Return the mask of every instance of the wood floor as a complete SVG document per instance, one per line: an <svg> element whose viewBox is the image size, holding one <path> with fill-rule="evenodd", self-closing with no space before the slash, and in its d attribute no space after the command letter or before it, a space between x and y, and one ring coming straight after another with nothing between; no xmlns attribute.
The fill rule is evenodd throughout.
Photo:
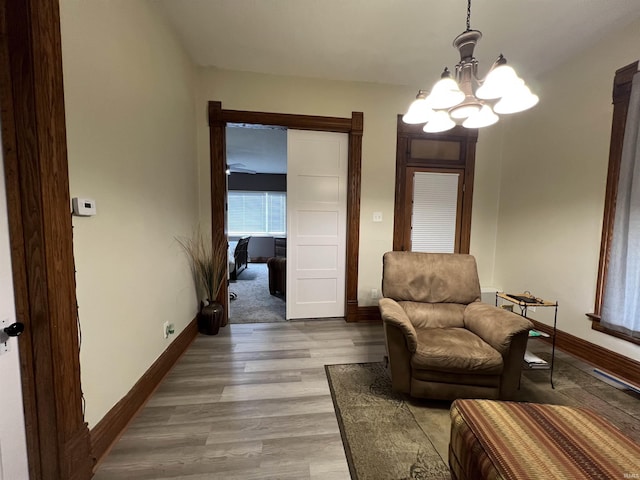
<svg viewBox="0 0 640 480"><path fill-rule="evenodd" d="M179 361L97 470L95 480L118 479L202 479L249 480L253 479L338 480L350 478L324 369L325 364L381 361L385 352L382 324L348 324L340 319L263 324L237 324L226 326L216 337L199 336Z"/></svg>

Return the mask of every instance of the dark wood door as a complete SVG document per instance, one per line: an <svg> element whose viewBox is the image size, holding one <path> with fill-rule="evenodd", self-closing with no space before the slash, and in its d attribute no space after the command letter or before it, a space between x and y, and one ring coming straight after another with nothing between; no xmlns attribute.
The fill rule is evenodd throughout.
<svg viewBox="0 0 640 480"><path fill-rule="evenodd" d="M475 148L477 140L477 130L457 127L448 132L437 134L429 134L422 131L421 125L410 125L403 123L400 114L397 121L396 176L393 249L411 251L411 232L413 205L413 182L416 172L428 172L455 173L459 174L458 193L456 212L455 253L469 253L470 244L471 216L475 159Z"/></svg>

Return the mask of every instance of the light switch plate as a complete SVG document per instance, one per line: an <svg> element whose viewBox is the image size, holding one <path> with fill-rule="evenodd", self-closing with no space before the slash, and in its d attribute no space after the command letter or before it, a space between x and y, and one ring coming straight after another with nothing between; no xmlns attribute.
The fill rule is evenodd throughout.
<svg viewBox="0 0 640 480"><path fill-rule="evenodd" d="M383 217L382 212L373 212L373 222L382 222Z"/></svg>

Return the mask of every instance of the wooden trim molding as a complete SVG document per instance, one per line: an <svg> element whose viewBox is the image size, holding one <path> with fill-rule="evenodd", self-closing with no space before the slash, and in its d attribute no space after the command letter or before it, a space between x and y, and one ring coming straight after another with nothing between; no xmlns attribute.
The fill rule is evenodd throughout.
<svg viewBox="0 0 640 480"><path fill-rule="evenodd" d="M349 133L348 173L347 200L347 216L346 239L347 246L346 259L346 295L345 304L355 301L357 305L359 246L361 181L361 168L363 124L363 113L353 111ZM347 321L355 321L353 317L347 314L346 317Z"/></svg>
<svg viewBox="0 0 640 480"><path fill-rule="evenodd" d="M247 111L231 110L222 110L222 103L218 101L209 101L209 113L210 127L215 123L223 122L228 123L255 124L286 127L294 129L305 130L328 131L342 133L349 133L353 130L354 120L346 118L303 115ZM360 119L360 133L362 133L362 112L354 112Z"/></svg>
<svg viewBox="0 0 640 480"><path fill-rule="evenodd" d="M19 338L22 385L30 479L90 479L92 464L89 431L83 417L80 378L78 338L67 157L61 46L58 1L26 0L0 0L0 107L13 277L17 320L25 324L25 333Z"/></svg>
<svg viewBox="0 0 640 480"><path fill-rule="evenodd" d="M198 334L197 319L193 319L149 368L130 390L90 431L92 447L92 454L96 461L94 471L116 442L136 415L142 409L153 393L178 360L191 344Z"/></svg>
<svg viewBox="0 0 640 480"><path fill-rule="evenodd" d="M279 126L294 129L337 132L349 134L348 161L347 208L345 286L345 315L347 322L358 321L358 304L357 295L359 248L361 175L362 140L364 121L362 112L352 112L352 118L344 118L260 112L229 110L223 110L221 101L209 101L208 106L210 131L211 161L211 214L213 242L227 242L227 234L225 230L226 200L226 165L225 128L227 123L257 124ZM228 312L228 292L226 286L221 291L217 300L224 307L224 311Z"/></svg>
<svg viewBox="0 0 640 480"><path fill-rule="evenodd" d="M463 154L465 161L465 175L464 192L462 210L462 226L460 240L460 253L469 253L470 249L471 224L472 220L472 205L474 184L475 166L475 154L478 135L478 130L470 131L467 129L467 141L463 143Z"/></svg>
<svg viewBox="0 0 640 480"><path fill-rule="evenodd" d="M359 306L357 313L357 321L362 322L382 323L382 319L379 308L378 306Z"/></svg>
<svg viewBox="0 0 640 480"><path fill-rule="evenodd" d="M608 372L636 386L640 386L640 362L633 360L618 353L607 349L560 330L556 330L556 347L579 358L584 361L598 368ZM534 325L535 329L552 335L553 331L552 327L528 317L527 317ZM545 341L551 341L549 339L541 337Z"/></svg>
<svg viewBox="0 0 640 480"><path fill-rule="evenodd" d="M599 322L609 261L610 250L613 232L620 165L625 128L633 77L638 70L639 61L636 61L616 71L614 79L612 95L614 108L613 113L606 189L600 252L594 310L593 314L598 318L593 319L594 323Z"/></svg>
<svg viewBox="0 0 640 480"><path fill-rule="evenodd" d="M229 244L226 230L226 191L227 187L226 170L226 135L225 130L226 124L223 118L222 106L220 102L209 102L210 150L211 159L210 164L210 177L211 191L210 195L211 209L212 241L214 245L222 243ZM222 305L224 314L221 326L226 326L228 322L229 300L228 283L223 282L216 301ZM214 157L218 161L213 161Z"/></svg>

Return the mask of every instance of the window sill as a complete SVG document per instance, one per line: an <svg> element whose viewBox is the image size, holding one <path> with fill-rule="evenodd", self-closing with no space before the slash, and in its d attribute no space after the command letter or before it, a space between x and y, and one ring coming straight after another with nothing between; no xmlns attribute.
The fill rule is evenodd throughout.
<svg viewBox="0 0 640 480"><path fill-rule="evenodd" d="M600 332L635 344L640 346L640 339L632 337L623 333L612 330L605 327L600 323L601 317L593 313L588 313L585 315L591 319L591 327L592 329Z"/></svg>

